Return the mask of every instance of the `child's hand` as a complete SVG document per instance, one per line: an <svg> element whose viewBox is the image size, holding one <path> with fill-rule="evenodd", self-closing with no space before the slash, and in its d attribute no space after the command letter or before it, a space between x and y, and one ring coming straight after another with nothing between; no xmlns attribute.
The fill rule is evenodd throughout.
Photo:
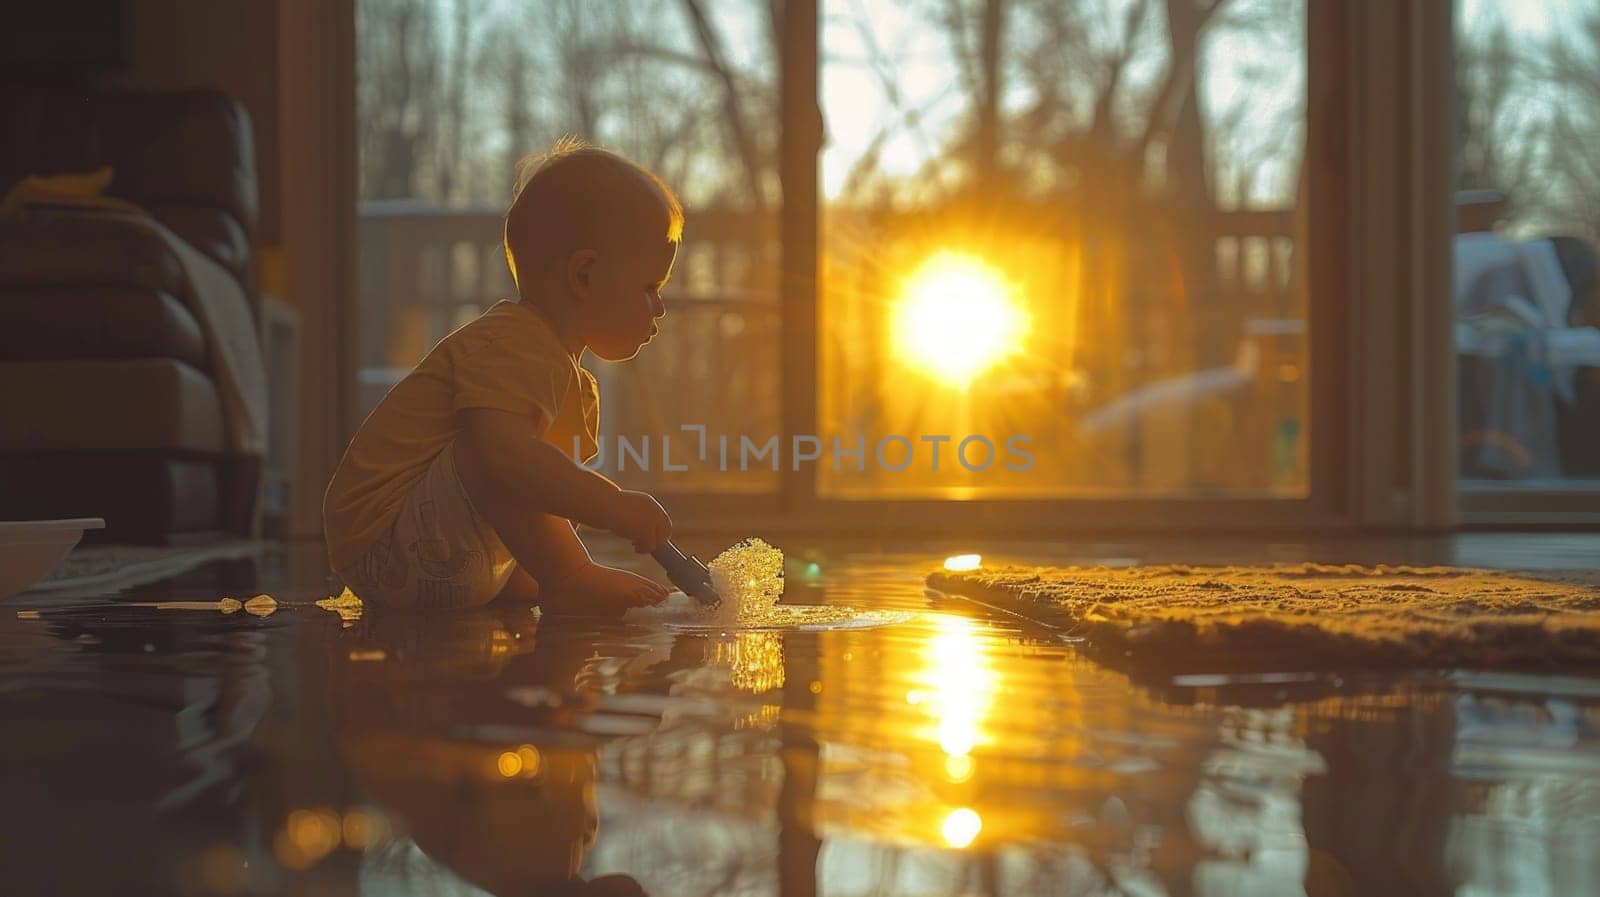
<svg viewBox="0 0 1600 897"><path fill-rule="evenodd" d="M631 541L636 551L643 553L654 551L671 537L672 525L670 518L660 504L650 495L641 491L621 490L614 496L609 511L607 529Z"/></svg>

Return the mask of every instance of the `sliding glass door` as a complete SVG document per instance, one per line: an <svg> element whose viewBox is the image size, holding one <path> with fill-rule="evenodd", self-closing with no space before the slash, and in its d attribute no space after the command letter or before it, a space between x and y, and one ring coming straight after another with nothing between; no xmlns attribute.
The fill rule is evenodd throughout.
<svg viewBox="0 0 1600 897"><path fill-rule="evenodd" d="M1591 0L1529 4L1495 0L1457 0L1455 7L1456 191L1457 232L1454 239L1454 336L1458 369L1458 458L1464 504L1469 520L1531 522L1600 516L1600 222L1600 164L1594 148L1600 143L1600 4Z"/></svg>
<svg viewBox="0 0 1600 897"><path fill-rule="evenodd" d="M603 470L628 486L652 490L690 518L732 512L770 520L947 526L1195 526L1222 519L1245 525L1348 523L1349 408L1341 404L1348 345L1344 198L1349 158L1333 149L1344 110L1331 84L1343 75L1346 7L1307 0L702 0L474 2L469 0L360 0L357 7L361 177L358 419L441 337L513 290L499 252L500 222L517 159L571 133L616 149L654 168L682 192L689 218L661 336L629 364L588 363L602 382Z"/></svg>
<svg viewBox="0 0 1600 897"><path fill-rule="evenodd" d="M1306 178L1306 12L1303 0L1238 0L1209 4L1117 0L926 3L823 2L821 100L829 137L821 157L820 343L818 496L830 499L1086 499L1305 498L1310 488L1311 381Z"/></svg>

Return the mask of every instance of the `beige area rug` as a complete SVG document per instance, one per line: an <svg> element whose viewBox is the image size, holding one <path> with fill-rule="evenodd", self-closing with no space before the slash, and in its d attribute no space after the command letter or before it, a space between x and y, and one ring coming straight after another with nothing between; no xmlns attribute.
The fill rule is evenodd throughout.
<svg viewBox="0 0 1600 897"><path fill-rule="evenodd" d="M1521 573L1442 567L1284 565L1265 567L1007 567L966 572L935 572L926 579L931 588L993 605L1085 640L1086 650L1109 664L1165 671L1237 671L1382 668L1460 668L1600 670L1600 573Z"/></svg>

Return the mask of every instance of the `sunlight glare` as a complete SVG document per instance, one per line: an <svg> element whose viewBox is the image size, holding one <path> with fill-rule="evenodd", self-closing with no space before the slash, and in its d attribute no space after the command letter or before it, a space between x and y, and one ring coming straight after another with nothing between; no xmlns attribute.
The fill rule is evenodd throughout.
<svg viewBox="0 0 1600 897"><path fill-rule="evenodd" d="M900 302L895 306L893 327L896 355L906 364L947 385L965 388L981 373L1017 349L1016 344L1025 329L1025 315L1012 301L1011 290L992 267L969 255L942 252L929 259L908 279Z"/></svg>
<svg viewBox="0 0 1600 897"><path fill-rule="evenodd" d="M970 845L981 830L982 820L978 813L969 808L961 807L950 812L943 821L942 834L947 844L955 848L964 848Z"/></svg>
<svg viewBox="0 0 1600 897"><path fill-rule="evenodd" d="M518 776L522 771L522 760L516 752L512 751L501 752L497 759L497 769L501 776L509 779Z"/></svg>
<svg viewBox="0 0 1600 897"><path fill-rule="evenodd" d="M960 554L950 556L945 559L943 566L946 571L957 572L966 572L976 570L981 566L981 554Z"/></svg>
<svg viewBox="0 0 1600 897"><path fill-rule="evenodd" d="M932 686L930 708L936 719L936 740L946 756L966 756L983 740L984 723L989 714L996 685L994 673L986 662L981 642L971 622L959 617L940 617L937 623L939 630L928 642L929 673L927 683Z"/></svg>
<svg viewBox="0 0 1600 897"><path fill-rule="evenodd" d="M975 764L970 755L947 755L945 762L946 777L950 782L959 784L968 781L972 776Z"/></svg>

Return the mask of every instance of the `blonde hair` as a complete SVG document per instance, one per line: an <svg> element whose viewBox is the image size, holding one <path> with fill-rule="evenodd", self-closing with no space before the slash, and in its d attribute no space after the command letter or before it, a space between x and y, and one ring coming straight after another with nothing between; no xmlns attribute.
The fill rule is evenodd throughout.
<svg viewBox="0 0 1600 897"><path fill-rule="evenodd" d="M656 240L680 242L684 218L682 206L672 189L654 173L616 153L571 136L562 137L547 154L526 156L518 163L513 198L505 217L503 233L505 253L514 280L520 285L519 271L531 271L565 259L574 251L586 248L627 251Z"/></svg>

